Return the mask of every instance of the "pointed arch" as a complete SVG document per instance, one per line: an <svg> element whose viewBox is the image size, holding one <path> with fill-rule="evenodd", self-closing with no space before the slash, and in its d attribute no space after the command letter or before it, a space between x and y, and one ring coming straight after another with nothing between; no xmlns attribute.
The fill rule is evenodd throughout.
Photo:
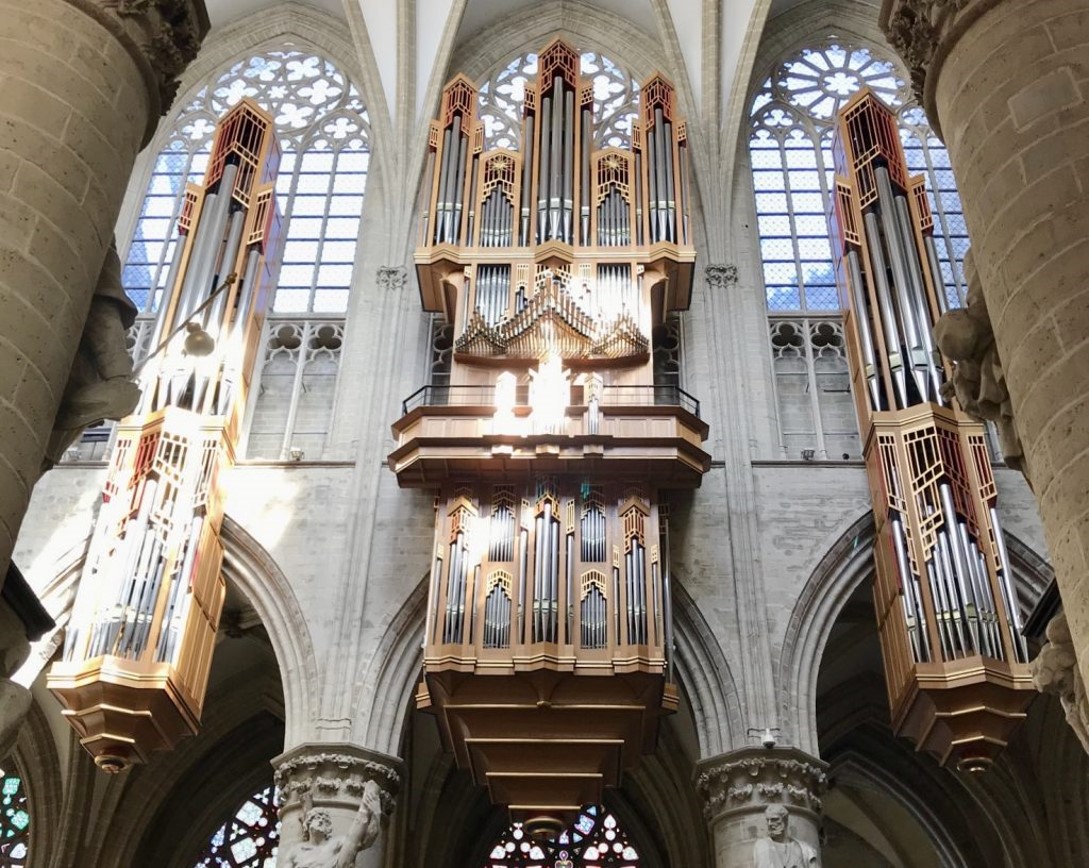
<svg viewBox="0 0 1089 868"><path fill-rule="evenodd" d="M225 551L223 566L224 577L250 602L268 634L279 668L279 677L282 684L286 743L293 744L303 740L316 715L318 672L312 638L301 607L290 582L270 554L239 524L228 515L224 519L221 533Z"/></svg>

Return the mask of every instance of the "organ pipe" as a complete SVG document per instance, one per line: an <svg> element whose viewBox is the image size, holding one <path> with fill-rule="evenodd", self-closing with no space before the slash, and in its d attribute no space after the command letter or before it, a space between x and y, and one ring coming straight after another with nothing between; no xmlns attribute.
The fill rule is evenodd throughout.
<svg viewBox="0 0 1089 868"><path fill-rule="evenodd" d="M837 173L833 220L838 230L837 260L855 399L864 436L879 543L876 548L877 576L874 586L894 728L946 762L971 771L987 767L1023 714L1031 687L1017 601L996 507L997 498L983 430L952 403L947 364L935 351L931 330L936 316L948 307L932 237L932 224L920 178L909 177L894 115L871 93L865 90L842 109L834 150Z"/></svg>
<svg viewBox="0 0 1089 868"><path fill-rule="evenodd" d="M280 157L272 118L247 98L230 110L218 124L203 183L187 185L166 285L154 329L154 350L141 371L142 396L134 414L120 421L99 511L61 659L49 672L48 685L65 707L64 713L101 769L117 772L197 731L225 592L221 571L222 476L231 467L249 381L275 276L280 225L273 191Z"/></svg>

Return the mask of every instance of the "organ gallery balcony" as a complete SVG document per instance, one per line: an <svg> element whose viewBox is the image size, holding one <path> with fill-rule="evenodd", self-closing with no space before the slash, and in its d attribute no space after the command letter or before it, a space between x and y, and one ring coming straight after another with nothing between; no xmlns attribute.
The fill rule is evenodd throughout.
<svg viewBox="0 0 1089 868"><path fill-rule="evenodd" d="M641 479L649 484L696 488L710 465L710 455L701 448L709 427L700 417L700 401L675 385L641 386L572 386L567 390L568 402L548 421L532 404L529 385L512 384L505 399L501 385L424 386L402 402L402 417L391 426L398 445L388 460L402 487L429 487L458 474L506 476L531 473L599 473L614 479Z"/></svg>

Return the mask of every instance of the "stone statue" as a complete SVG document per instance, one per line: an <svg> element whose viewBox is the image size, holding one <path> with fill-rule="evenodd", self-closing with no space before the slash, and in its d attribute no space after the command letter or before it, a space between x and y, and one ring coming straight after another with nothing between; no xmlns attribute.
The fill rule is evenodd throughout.
<svg viewBox="0 0 1089 868"><path fill-rule="evenodd" d="M1089 753L1089 702L1078 665L1077 657L1065 615L1062 613L1053 618L1046 628L1046 636L1048 640L1031 664L1033 683L1039 692L1057 694L1065 712L1067 721L1078 737L1084 749Z"/></svg>
<svg viewBox="0 0 1089 868"><path fill-rule="evenodd" d="M137 309L125 292L121 280L121 266L115 243L111 243L96 286L76 357L54 423L43 466L43 472L59 461L66 448L79 437L84 428L109 419L120 419L132 412L140 398L140 390L133 380L132 361L126 349L126 333L135 321Z"/></svg>
<svg viewBox="0 0 1089 868"><path fill-rule="evenodd" d="M379 787L375 781L369 780L365 784L359 809L355 817L351 828L346 835L334 836L331 817L328 811L322 808L308 808L302 818L303 840L294 847L284 863L287 868L350 868L355 864L356 856L373 845L380 831L381 805Z"/></svg>
<svg viewBox="0 0 1089 868"><path fill-rule="evenodd" d="M937 345L942 354L955 364L952 381L943 386L941 395L948 400L954 396L968 415L980 421L992 421L996 427L1004 460L1007 465L1024 473L1024 459L1022 446L1014 425L1012 407L987 308L970 249L965 255L963 263L964 273L968 287L966 307L947 311L936 323L934 333Z"/></svg>
<svg viewBox="0 0 1089 868"><path fill-rule="evenodd" d="M789 811L784 805L769 805L765 811L765 818L767 825L767 837L758 839L754 844L753 857L754 868L820 868L820 860L815 850L808 844L789 835Z"/></svg>

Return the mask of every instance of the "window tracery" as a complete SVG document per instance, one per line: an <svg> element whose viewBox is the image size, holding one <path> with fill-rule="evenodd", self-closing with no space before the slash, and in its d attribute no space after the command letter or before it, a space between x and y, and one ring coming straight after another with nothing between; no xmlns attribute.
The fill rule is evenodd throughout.
<svg viewBox="0 0 1089 868"><path fill-rule="evenodd" d="M933 133L912 94L909 79L895 58L832 35L778 62L754 98L750 115L751 133L749 145L769 324L769 334L782 449L787 458L857 458L861 450L850 395L827 215L834 174L831 145L836 113L861 87L868 87L897 111L901 137L911 172L927 174L927 188L935 223L934 236L949 305L962 306L966 290L960 264L969 243L963 213L946 150Z"/></svg>
<svg viewBox="0 0 1089 868"><path fill-rule="evenodd" d="M582 809L574 823L562 832L553 843L543 844L532 841L519 823L515 823L505 830L491 850L483 868L607 868L637 868L642 864L638 852L620 826L614 815L599 806L587 806Z"/></svg>
<svg viewBox="0 0 1089 868"><path fill-rule="evenodd" d="M275 868L279 836L279 821L277 813L278 792L274 786L270 785L255 793L244 801L227 821L212 834L206 847L194 863L194 868Z"/></svg>
<svg viewBox="0 0 1089 868"><path fill-rule="evenodd" d="M273 301L274 312L343 313L346 309L369 161L367 113L357 89L333 63L313 53L290 46L243 59L210 76L194 97L177 115L170 138L156 159L123 271L123 284L141 311L153 312L159 303L175 247L174 230L186 182L200 180L206 167L217 118L244 97L253 98L275 116L282 152L277 187L285 240L278 288Z"/></svg>
<svg viewBox="0 0 1089 868"><path fill-rule="evenodd" d="M28 862L30 818L28 801L21 777L14 770L8 771L0 768L0 868L25 868Z"/></svg>
<svg viewBox="0 0 1089 868"><path fill-rule="evenodd" d="M592 78L594 99L594 141L597 149L612 146L624 148L630 144L632 122L637 119L640 84L619 64L599 52L588 51L581 54L581 74ZM522 111L526 83L536 77L538 54L528 53L511 59L480 86L479 95L484 132L485 149L501 147L517 150L520 138Z"/></svg>

